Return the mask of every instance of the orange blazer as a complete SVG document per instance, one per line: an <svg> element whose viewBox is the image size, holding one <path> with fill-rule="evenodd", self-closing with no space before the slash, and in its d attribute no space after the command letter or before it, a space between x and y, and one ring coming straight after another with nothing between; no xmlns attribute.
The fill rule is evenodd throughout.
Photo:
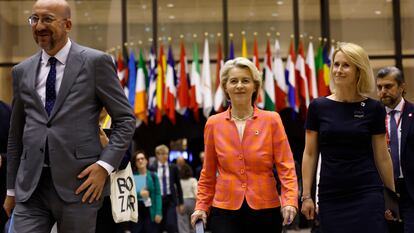
<svg viewBox="0 0 414 233"><path fill-rule="evenodd" d="M253 117L247 120L243 136L241 141L234 121L230 118L230 110L211 116L207 121L204 132L205 150L205 158L198 185L197 201L195 209L209 211L211 206L229 210L236 210L240 208L245 198L251 209L263 209L289 205L298 207L298 187L294 161L284 128L279 113L266 111L255 108ZM276 180L271 170L275 164L281 183L281 198L276 190Z"/></svg>

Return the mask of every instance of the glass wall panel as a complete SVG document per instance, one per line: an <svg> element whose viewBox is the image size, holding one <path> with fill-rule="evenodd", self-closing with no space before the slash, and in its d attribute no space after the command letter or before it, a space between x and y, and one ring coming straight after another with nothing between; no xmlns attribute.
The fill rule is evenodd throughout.
<svg viewBox="0 0 414 233"><path fill-rule="evenodd" d="M371 55L393 55L394 53L392 6L392 2L387 0L338 0L336 1L330 1L330 23L331 39L338 41L343 41L356 43L360 45Z"/></svg>
<svg viewBox="0 0 414 233"><path fill-rule="evenodd" d="M242 56L242 33L244 30L246 38L248 57L252 58L253 54L254 34L257 33L257 38L259 57L263 58L265 53L268 34L272 45L277 33L279 34L279 40L283 57L287 56L291 36L293 33L293 19L292 0L248 0L244 1L230 0L228 2L229 12L228 16L229 22L229 32L234 34L234 39L235 56Z"/></svg>
<svg viewBox="0 0 414 233"><path fill-rule="evenodd" d="M72 10L71 15L73 26L69 36L73 41L83 45L104 51L121 44L121 1L117 0L67 0ZM0 63L9 63L7 64L19 63L39 50L32 37L32 32L27 20L31 14L34 1L14 0L0 2ZM11 99L11 90L10 71L11 67L0 68L0 99L7 101Z"/></svg>
<svg viewBox="0 0 414 233"><path fill-rule="evenodd" d="M0 67L0 100L1 100L7 103L11 104L12 96L12 84L11 71L11 67Z"/></svg>
<svg viewBox="0 0 414 233"><path fill-rule="evenodd" d="M0 40L1 44L0 49L0 62L11 62L13 63L21 61L36 51L37 47L32 38L31 29L27 21L27 19L31 13L32 1L0 1Z"/></svg>
<svg viewBox="0 0 414 233"><path fill-rule="evenodd" d="M187 58L191 60L193 56L193 46L194 42L198 43L199 57L202 58L203 50L203 42L205 37L205 33L208 33L210 55L210 59L216 59L216 52L217 34L223 32L222 23L223 18L222 13L222 0L210 0L212 1L198 0L187 1L181 0L158 0L158 17L159 23L158 27L159 45L163 44L166 53L169 44L171 43L175 59L179 60L181 37L183 35L183 40L186 50ZM170 37L171 41L168 40Z"/></svg>
<svg viewBox="0 0 414 233"><path fill-rule="evenodd" d="M403 62L404 71L403 71L405 79L406 85L406 92L407 92L405 97L411 102L414 102L414 59L404 59Z"/></svg>
<svg viewBox="0 0 414 233"><path fill-rule="evenodd" d="M414 1L410 0L401 0L400 6L401 8L401 12L402 42L402 46L403 54L414 54L414 32L413 28L414 22Z"/></svg>
<svg viewBox="0 0 414 233"><path fill-rule="evenodd" d="M128 47L136 49L138 48L142 48L144 53L148 58L149 51L152 44L153 39L152 14L152 0L136 0L134 1L127 1L127 32L128 34L127 39ZM138 61L138 56L136 52L135 57ZM116 48L120 48L121 46L117 44Z"/></svg>
<svg viewBox="0 0 414 233"><path fill-rule="evenodd" d="M306 40L312 38L317 39L321 34L320 8L320 0L301 0L303 1L299 1L299 14L300 24L299 22L300 34L304 36L302 37ZM314 47L317 40L313 40L314 45Z"/></svg>
<svg viewBox="0 0 414 233"><path fill-rule="evenodd" d="M80 44L104 51L111 47L121 43L121 1L117 0L93 1L69 0L68 2L72 10L72 15L73 27L69 37L74 41ZM27 19L31 14L32 8L34 1L0 1L0 39L1 43L0 50L0 62L6 62L17 63L23 60L39 50L32 38L31 28L28 24Z"/></svg>
<svg viewBox="0 0 414 233"><path fill-rule="evenodd" d="M98 0L93 0L89 1L83 0L78 0L74 1L67 1L71 4L72 12L73 28L70 36L75 41L80 44L100 50L105 51L114 46L121 44L121 1L117 0L106 0L102 1Z"/></svg>

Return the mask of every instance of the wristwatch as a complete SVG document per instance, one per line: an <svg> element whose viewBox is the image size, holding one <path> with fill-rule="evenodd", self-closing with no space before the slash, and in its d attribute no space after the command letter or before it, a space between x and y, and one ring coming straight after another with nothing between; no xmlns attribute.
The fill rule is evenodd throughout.
<svg viewBox="0 0 414 233"><path fill-rule="evenodd" d="M308 199L312 199L313 198L309 195L304 195L302 196L301 196L300 200L302 203L306 200Z"/></svg>

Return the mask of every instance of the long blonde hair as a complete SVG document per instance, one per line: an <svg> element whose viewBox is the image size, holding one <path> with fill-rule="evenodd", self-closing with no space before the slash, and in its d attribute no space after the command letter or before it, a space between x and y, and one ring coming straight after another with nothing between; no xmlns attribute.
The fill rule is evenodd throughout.
<svg viewBox="0 0 414 233"><path fill-rule="evenodd" d="M374 91L375 85L375 81L373 71L370 63L369 58L364 49L358 45L351 43L342 42L338 42L334 52L332 58L330 69L330 74L333 78L333 72L332 74L335 56L338 52L342 52L350 61L353 64L357 67L357 92L362 95L367 95ZM333 94L335 91L335 84L331 79L330 84L330 89Z"/></svg>

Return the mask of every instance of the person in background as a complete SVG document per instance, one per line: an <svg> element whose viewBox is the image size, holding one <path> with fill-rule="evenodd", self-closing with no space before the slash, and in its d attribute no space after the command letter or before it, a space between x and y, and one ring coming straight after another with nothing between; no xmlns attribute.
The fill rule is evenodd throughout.
<svg viewBox="0 0 414 233"><path fill-rule="evenodd" d="M201 151L199 154L199 156L201 164L196 168L196 172L195 177L198 181L199 179L203 165L204 161L204 151Z"/></svg>
<svg viewBox="0 0 414 233"><path fill-rule="evenodd" d="M146 155L143 151L137 151L131 160L132 167L134 172L134 178L136 186L137 193L138 203L139 218L137 223L129 222L129 228L132 233L159 233L159 224L160 224L162 220L162 204L160 186L158 178L156 174L152 172L147 169L148 163L148 159Z"/></svg>
<svg viewBox="0 0 414 233"><path fill-rule="evenodd" d="M186 164L186 160L181 156L178 156L176 159L176 164L179 170L181 170L182 167Z"/></svg>
<svg viewBox="0 0 414 233"><path fill-rule="evenodd" d="M184 210L182 213L178 213L178 229L179 233L188 233L193 232L193 230L190 223L190 219L191 215L194 211L195 203L197 192L197 180L193 177L193 173L192 168L186 163L181 166L180 172L180 181L182 188L183 192L184 206Z"/></svg>
<svg viewBox="0 0 414 233"><path fill-rule="evenodd" d="M306 122L306 134L302 168L303 189L302 198L302 213L309 219L314 219L315 205L311 196L311 189L314 178L319 152L321 156L321 165L319 187L319 210L320 228L322 232L331 233L379 233L386 232L386 227L384 215L385 208L384 204L383 185L393 191L395 190L394 185L391 160L387 150L385 135L385 111L380 102L366 96L374 90L374 77L368 56L363 48L355 44L349 43L338 43L333 55L330 71L332 96L315 98L309 106Z"/></svg>
<svg viewBox="0 0 414 233"><path fill-rule="evenodd" d="M250 60L240 57L226 62L222 69L220 77L220 84L231 104L227 111L209 117L204 129L205 153L204 164L198 184L198 190L195 210L191 218L192 226L200 219L206 224L207 220L207 213L210 213L210 226L213 233L281 232L282 226L292 222L297 213L298 187L293 157L285 131L279 113L261 110L254 105L262 84L261 74ZM272 169L275 164L281 184L281 194L277 192L275 179Z"/></svg>
<svg viewBox="0 0 414 233"><path fill-rule="evenodd" d="M184 210L183 199L183 195L180 180L179 171L177 165L172 163L168 163L169 149L166 145L162 144L155 148L155 153L157 158L157 162L149 169L157 173L160 183L162 198L162 220L160 230L159 232L161 233L165 230L168 233L174 233L178 232L177 219L177 208L181 214Z"/></svg>
<svg viewBox="0 0 414 233"><path fill-rule="evenodd" d="M124 223L117 224L113 219L111 201L109 193L103 197L103 202L102 206L98 211L96 228L95 233L113 233L117 231ZM99 126L99 136L102 147L105 148L109 142L110 134L111 130L110 128L111 122L110 118L104 107L100 114L99 121L100 128ZM131 155L132 145L130 145L117 169L122 170L126 168L132 156Z"/></svg>
<svg viewBox="0 0 414 233"><path fill-rule="evenodd" d="M381 102L384 104L387 113L386 122L386 133L391 156L393 164L396 192L400 194L399 204L400 214L402 219L402 223L395 221L389 221L389 228L390 233L414 233L414 140L414 104L404 99L405 89L405 83L401 71L395 67L386 67L379 70L376 77L377 92Z"/></svg>
<svg viewBox="0 0 414 233"><path fill-rule="evenodd" d="M4 202L6 195L6 189L7 159L7 146L8 136L10 124L11 110L10 106L2 101L0 101L0 203ZM2 231L6 222L8 217L4 209L0 208L0 232Z"/></svg>
<svg viewBox="0 0 414 233"><path fill-rule="evenodd" d="M120 163L129 145L135 130L135 117L128 101L121 87L112 58L108 54L79 45L68 38L72 27L71 10L67 1L61 0L39 0L34 3L28 21L35 41L42 50L12 68L13 86L12 110L7 155L7 196L3 205L8 215L12 209L14 218L13 231L20 233L44 233L50 231L56 221L59 233L79 232L86 233L95 233L97 213L102 204L103 196L109 192L108 176ZM107 146L103 150L99 137L99 115L103 106L110 114L114 126Z"/></svg>

